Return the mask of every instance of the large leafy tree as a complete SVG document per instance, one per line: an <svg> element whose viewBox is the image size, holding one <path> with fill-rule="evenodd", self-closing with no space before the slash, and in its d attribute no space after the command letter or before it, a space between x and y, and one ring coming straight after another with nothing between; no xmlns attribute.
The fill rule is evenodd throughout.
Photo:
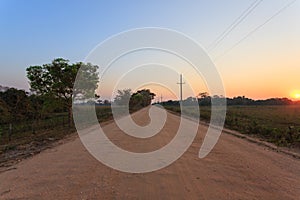
<svg viewBox="0 0 300 200"><path fill-rule="evenodd" d="M69 124L73 123L72 122L72 98L75 96L73 95L81 93L83 96L90 95L92 92L94 96L98 81L97 65L93 65L89 63L86 64L81 62L73 64L70 64L69 61L62 58L56 58L51 63L40 66L31 66L25 70L27 70L27 76L30 82L31 90L38 95L43 96L53 97L62 102L64 106L68 109L69 115ZM78 72L80 77L80 84L76 86L77 90L73 91L75 79Z"/></svg>

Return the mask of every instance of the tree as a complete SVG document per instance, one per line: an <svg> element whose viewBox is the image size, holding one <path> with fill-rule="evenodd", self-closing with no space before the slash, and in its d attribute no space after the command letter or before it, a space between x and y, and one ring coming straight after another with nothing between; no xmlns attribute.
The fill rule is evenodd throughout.
<svg viewBox="0 0 300 200"><path fill-rule="evenodd" d="M89 63L85 64L81 62L73 64L69 64L69 61L62 58L58 58L53 60L50 64L45 64L41 66L31 66L26 69L28 78L30 82L30 86L32 91L38 95L52 97L62 101L65 108L67 108L69 115L69 126L72 122L72 105L73 91L75 95L82 94L83 96L90 95L91 92L94 93L97 86L98 80L97 65L93 65ZM73 90L75 80L78 72L80 72L79 75L81 77L80 82L83 85L77 84L77 91ZM89 91L84 91L85 87L89 87Z"/></svg>
<svg viewBox="0 0 300 200"><path fill-rule="evenodd" d="M156 95L153 93L148 89L142 89L144 90L140 90L135 93L133 93L130 99L130 100L129 104L130 108L134 109L138 109L150 105L152 100L153 100Z"/></svg>
<svg viewBox="0 0 300 200"><path fill-rule="evenodd" d="M31 105L28 114L31 118L37 120L45 118L49 113L53 113L66 112L67 110L68 109L64 106L64 102L60 99L57 98L53 96L42 96L34 94L33 94L29 96L30 103Z"/></svg>
<svg viewBox="0 0 300 200"><path fill-rule="evenodd" d="M210 106L211 104L211 96L208 96L210 95L206 92L200 92L198 96L198 104L201 106Z"/></svg>
<svg viewBox="0 0 300 200"><path fill-rule="evenodd" d="M106 99L103 101L103 105L110 105L110 101Z"/></svg>
<svg viewBox="0 0 300 200"><path fill-rule="evenodd" d="M118 90L117 93L116 97L114 99L114 103L117 105L124 105L128 104L132 94L131 89L124 89L122 90Z"/></svg>
<svg viewBox="0 0 300 200"><path fill-rule="evenodd" d="M197 102L197 99L193 97L188 97L187 99L183 100L183 104L186 105L194 105L195 102Z"/></svg>
<svg viewBox="0 0 300 200"><path fill-rule="evenodd" d="M74 64L76 68L80 69L77 73L76 82L73 88L73 93L76 100L93 101L94 101L100 98L100 96L96 94L95 93L99 79L97 69L98 71L98 66L94 65L90 63L85 64L81 62Z"/></svg>
<svg viewBox="0 0 300 200"><path fill-rule="evenodd" d="M5 102L5 101L0 98L0 124L4 123L8 123L10 120L11 114L10 116L9 109L9 108Z"/></svg>
<svg viewBox="0 0 300 200"><path fill-rule="evenodd" d="M10 88L4 92L2 92L0 98L4 101L7 106L8 110L10 114L10 120L17 121L24 120L26 117L30 108L30 102L28 97L25 91L23 90L19 90L14 88Z"/></svg>
<svg viewBox="0 0 300 200"><path fill-rule="evenodd" d="M152 99L154 99L155 95L155 94L151 92L149 91L151 90L147 89L140 90L132 94L131 89L125 89L123 90L118 90L117 93L116 97L114 99L114 104L121 106L125 106L129 104L129 108L132 110L136 110L147 106L151 104Z"/></svg>
<svg viewBox="0 0 300 200"><path fill-rule="evenodd" d="M201 98L203 98L203 99L208 97L210 95L206 92L201 92L197 95Z"/></svg>

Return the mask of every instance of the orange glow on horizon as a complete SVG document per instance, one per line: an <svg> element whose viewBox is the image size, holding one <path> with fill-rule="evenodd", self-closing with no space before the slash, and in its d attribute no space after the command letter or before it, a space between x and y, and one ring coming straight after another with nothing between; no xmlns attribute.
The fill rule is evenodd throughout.
<svg viewBox="0 0 300 200"><path fill-rule="evenodd" d="M300 100L300 90L296 90L292 92L291 95L292 98L298 100Z"/></svg>

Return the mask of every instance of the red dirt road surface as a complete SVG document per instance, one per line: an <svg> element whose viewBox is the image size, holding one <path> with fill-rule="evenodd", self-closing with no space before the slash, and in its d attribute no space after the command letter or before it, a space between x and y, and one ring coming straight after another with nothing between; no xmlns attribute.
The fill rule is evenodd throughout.
<svg viewBox="0 0 300 200"><path fill-rule="evenodd" d="M198 159L198 153L207 129L205 125L200 125L198 133L193 143L180 159L169 166L157 171L141 174L123 173L110 168L104 165L91 156L81 143L77 136L56 147L46 150L39 154L17 164L10 170L0 173L0 199L125 199L268 199L300 199L300 160L290 156L272 151L267 148L227 134L223 133L213 151L206 158ZM108 137L117 145L127 150L137 152L146 152L161 148L169 142L175 136L181 117L168 113L167 122L160 133L150 138L144 139L133 138L119 131L115 123L108 123L103 128ZM149 120L147 110L144 109L132 115L137 124L146 124Z"/></svg>

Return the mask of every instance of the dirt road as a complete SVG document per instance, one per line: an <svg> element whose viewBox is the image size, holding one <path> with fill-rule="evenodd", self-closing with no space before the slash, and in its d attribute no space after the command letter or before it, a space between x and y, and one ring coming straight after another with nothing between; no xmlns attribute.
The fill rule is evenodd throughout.
<svg viewBox="0 0 300 200"><path fill-rule="evenodd" d="M201 125L196 138L188 150L181 158L171 165L158 171L144 174L133 174L120 172L107 167L92 157L82 145L79 138L75 137L66 143L45 151L33 157L20 162L11 169L0 174L0 199L135 199L300 199L300 161L289 156L271 151L263 147L224 133L211 153L203 159L198 159L198 152L206 132L207 126ZM161 132L153 137L146 139L139 139L123 134L114 123L106 124L103 129L114 143L123 148L131 151L140 152L152 151L166 145L174 136L179 125L180 117L168 113L167 123ZM145 109L134 114L134 120L139 124L147 124L149 117Z"/></svg>

